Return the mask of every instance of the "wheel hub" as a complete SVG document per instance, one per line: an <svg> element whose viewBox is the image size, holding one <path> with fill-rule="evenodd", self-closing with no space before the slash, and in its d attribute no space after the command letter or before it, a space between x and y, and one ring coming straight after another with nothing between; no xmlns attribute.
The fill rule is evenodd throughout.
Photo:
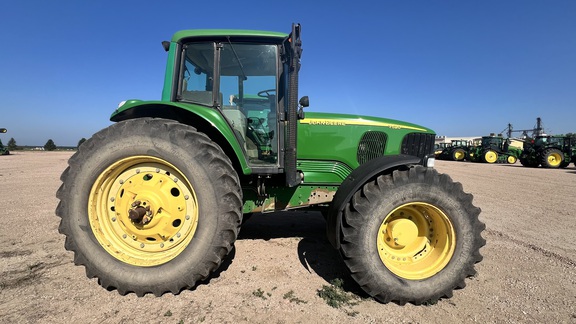
<svg viewBox="0 0 576 324"><path fill-rule="evenodd" d="M152 219L153 215L151 209L149 205L147 207L146 201L142 206L142 202L140 200L136 200L131 204L131 208L128 211L129 218L136 223L143 225L148 224Z"/></svg>
<svg viewBox="0 0 576 324"><path fill-rule="evenodd" d="M561 162L561 157L557 154L553 153L555 154L551 154L548 156L548 160L549 164L555 166L560 164Z"/></svg>
<svg viewBox="0 0 576 324"><path fill-rule="evenodd" d="M391 222L387 228L386 233L389 239L391 238L388 245L394 248L403 248L415 241L418 236L418 229L416 224L410 220L406 219L398 219Z"/></svg>
<svg viewBox="0 0 576 324"><path fill-rule="evenodd" d="M122 261L139 266L151 266L165 263L179 254L192 239L198 222L198 210L194 191L183 175L170 164L163 160L152 157L132 157L117 162L109 167L96 181L90 195L90 222L96 237L103 247L112 255Z"/></svg>
<svg viewBox="0 0 576 324"><path fill-rule="evenodd" d="M455 247L456 235L453 227L447 215L435 206L421 202L414 202L401 205L385 217L380 227L377 239L377 246L380 259L389 270L400 277L408 279L419 280L431 277L444 268L453 256Z"/></svg>

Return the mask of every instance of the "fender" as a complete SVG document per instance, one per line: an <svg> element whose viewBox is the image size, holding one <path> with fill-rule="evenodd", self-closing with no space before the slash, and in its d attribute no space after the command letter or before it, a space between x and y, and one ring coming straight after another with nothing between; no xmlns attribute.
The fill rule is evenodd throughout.
<svg viewBox="0 0 576 324"><path fill-rule="evenodd" d="M192 104L157 101L128 100L113 112L110 118L111 121L116 122L129 119L143 117L151 117L171 119L187 124L191 126L196 126L194 121L209 125L208 128L214 128L213 133L217 133L225 139L224 143L219 143L221 146L227 143L235 155L242 173L245 175L251 174L252 170L248 165L244 152L235 136L233 131L219 110ZM232 155L229 159L233 160Z"/></svg>
<svg viewBox="0 0 576 324"><path fill-rule="evenodd" d="M342 183L336 193L328 211L327 220L327 238L334 248L340 249L340 233L342 218L342 214L345 207L355 193L367 182L382 174L389 174L398 169L406 169L413 165L422 164L424 160L415 156L407 155L395 155L391 156L384 156L373 159L361 165L350 173L346 179Z"/></svg>

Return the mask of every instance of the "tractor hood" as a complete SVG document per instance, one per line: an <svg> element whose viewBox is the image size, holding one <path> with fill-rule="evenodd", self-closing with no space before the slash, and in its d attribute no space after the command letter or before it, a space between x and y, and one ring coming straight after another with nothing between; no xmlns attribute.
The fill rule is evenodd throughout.
<svg viewBox="0 0 576 324"><path fill-rule="evenodd" d="M354 115L306 112L305 118L299 121L298 134L298 160L315 160L336 161L344 164L353 169L373 158L384 155L403 154L413 155L422 158L429 154L433 154L435 133L433 130L422 126L391 119Z"/></svg>

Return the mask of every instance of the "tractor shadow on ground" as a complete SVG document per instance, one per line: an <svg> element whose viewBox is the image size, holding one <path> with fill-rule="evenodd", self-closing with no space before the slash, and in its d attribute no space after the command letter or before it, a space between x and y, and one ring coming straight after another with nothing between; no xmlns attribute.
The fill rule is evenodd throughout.
<svg viewBox="0 0 576 324"><path fill-rule="evenodd" d="M343 283L342 287L345 291L353 293L361 297L368 297L352 278L338 251L328 242L326 234L326 223L320 212L298 211L300 212L279 212L267 214L258 214L254 215L242 225L238 240L267 240L279 238L301 238L298 244L297 252L301 266L310 273L314 272L328 283L332 283L336 279L341 279Z"/></svg>

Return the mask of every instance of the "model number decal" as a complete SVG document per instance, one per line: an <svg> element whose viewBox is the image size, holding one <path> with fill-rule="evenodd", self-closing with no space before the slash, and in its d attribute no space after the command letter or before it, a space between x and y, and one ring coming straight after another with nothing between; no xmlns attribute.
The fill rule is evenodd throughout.
<svg viewBox="0 0 576 324"><path fill-rule="evenodd" d="M348 125L367 126L373 126L388 127L392 129L409 129L421 131L426 131L426 129L411 126L394 124L390 123L381 122L365 120L349 120L343 121L328 119L324 119L308 118L306 119L300 120L300 123L305 124L313 125L330 126L344 126Z"/></svg>

